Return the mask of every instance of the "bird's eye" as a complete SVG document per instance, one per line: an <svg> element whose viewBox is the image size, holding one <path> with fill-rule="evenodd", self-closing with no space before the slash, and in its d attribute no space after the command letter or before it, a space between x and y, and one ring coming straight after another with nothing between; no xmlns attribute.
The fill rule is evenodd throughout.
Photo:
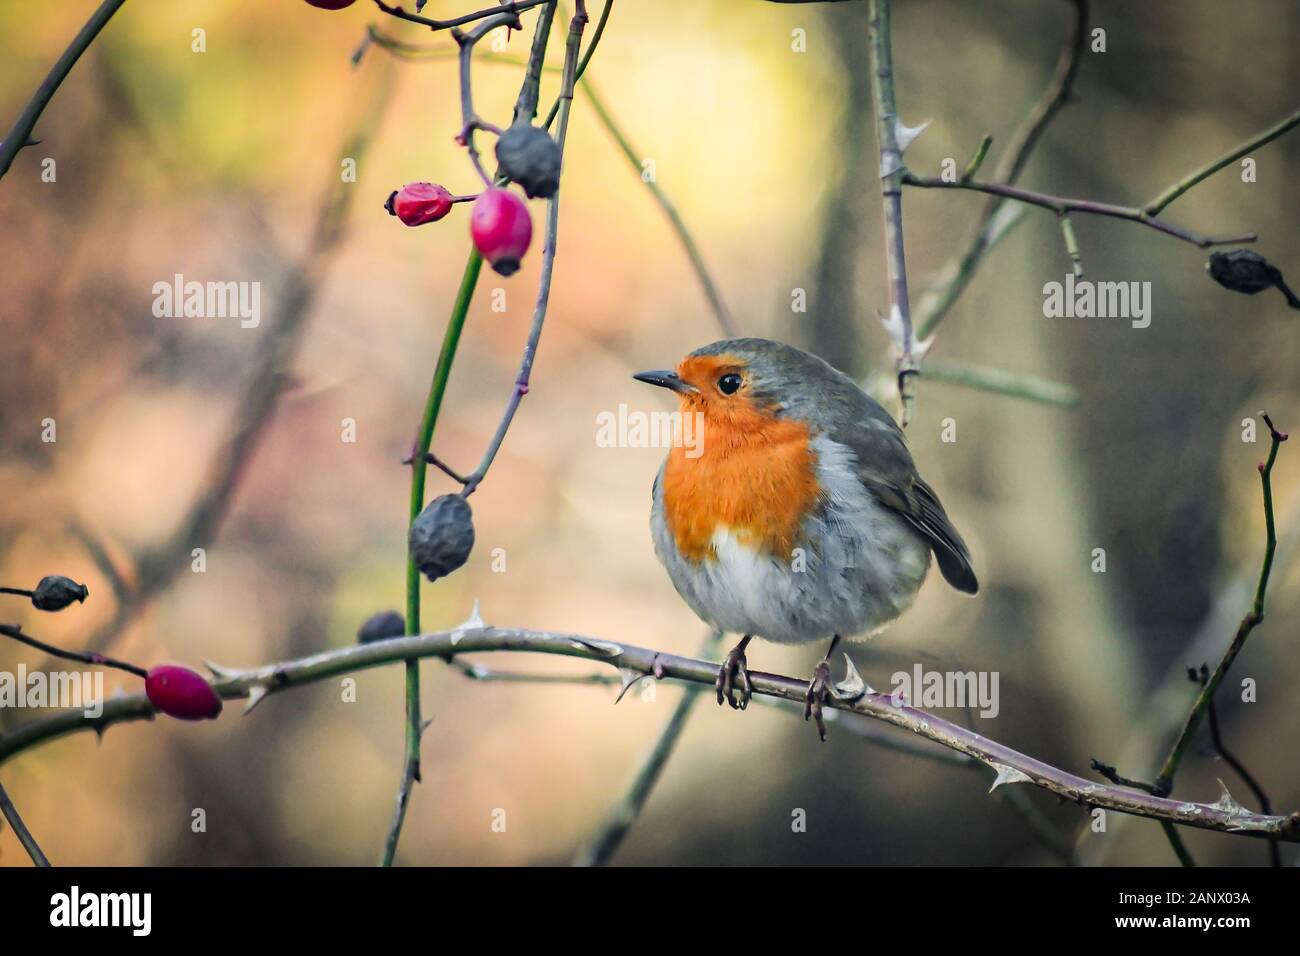
<svg viewBox="0 0 1300 956"><path fill-rule="evenodd" d="M719 379L717 384L719 389L723 394L730 395L738 391L742 384L742 379L740 375L733 373L729 373L724 375Z"/></svg>

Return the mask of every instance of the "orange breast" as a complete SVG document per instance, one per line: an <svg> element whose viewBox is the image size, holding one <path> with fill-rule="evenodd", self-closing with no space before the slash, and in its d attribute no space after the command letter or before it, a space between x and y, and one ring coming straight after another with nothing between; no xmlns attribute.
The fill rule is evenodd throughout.
<svg viewBox="0 0 1300 956"><path fill-rule="evenodd" d="M722 409L683 403L683 414L704 413L703 445L700 457L690 458L682 446L671 449L664 472L663 490L666 519L682 556L696 562L713 555L713 535L720 526L729 528L743 544L789 562L798 543L800 525L820 494L807 425L773 417L747 404L729 405Z"/></svg>

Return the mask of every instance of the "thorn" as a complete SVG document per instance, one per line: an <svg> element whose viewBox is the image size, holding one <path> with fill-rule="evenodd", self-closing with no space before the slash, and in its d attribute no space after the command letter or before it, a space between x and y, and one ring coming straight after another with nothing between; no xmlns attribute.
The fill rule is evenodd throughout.
<svg viewBox="0 0 1300 956"><path fill-rule="evenodd" d="M620 669L621 685L620 691L615 701L615 704L619 703L631 687L647 675L637 670L625 667Z"/></svg>
<svg viewBox="0 0 1300 956"><path fill-rule="evenodd" d="M925 121L916 127L907 127L896 115L895 120L895 135L900 155L921 135L930 124L929 120Z"/></svg>
<svg viewBox="0 0 1300 956"><path fill-rule="evenodd" d="M831 691L833 696L838 700L852 702L859 699L868 693L874 693L873 689L863 680L849 656L845 652L846 670L846 677L840 682L832 685Z"/></svg>
<svg viewBox="0 0 1300 956"><path fill-rule="evenodd" d="M225 667L204 659L203 664L212 674L214 678L221 680L232 679L240 676L242 672L238 670Z"/></svg>
<svg viewBox="0 0 1300 956"><path fill-rule="evenodd" d="M991 765L997 770L997 775L988 792L992 793L999 787L1007 784L1032 782L1031 778L1023 772L1007 765L995 764Z"/></svg>
<svg viewBox="0 0 1300 956"><path fill-rule="evenodd" d="M268 694L268 687L263 684L252 684L249 689L249 694L248 701L242 711L243 715L249 714Z"/></svg>

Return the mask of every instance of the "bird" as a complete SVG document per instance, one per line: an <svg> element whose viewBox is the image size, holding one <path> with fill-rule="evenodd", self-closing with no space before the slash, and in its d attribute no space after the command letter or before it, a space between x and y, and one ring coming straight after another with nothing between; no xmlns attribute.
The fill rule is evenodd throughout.
<svg viewBox="0 0 1300 956"><path fill-rule="evenodd" d="M830 641L829 649L814 671L805 696L804 718L814 717L820 738L826 740L823 708L830 691L830 659L842 639L875 635L911 607L934 558L947 584L971 596L980 590L969 550L931 487L919 475L901 430L889 413L847 376L820 358L793 346L761 338L730 338L690 352L675 368L635 373L634 380L674 391L680 411L699 431L691 443L673 442L652 486L651 532L655 551L679 595L701 620L718 632L742 635L720 665L715 684L718 703L745 710L753 693L745 650L755 636L785 645Z"/></svg>

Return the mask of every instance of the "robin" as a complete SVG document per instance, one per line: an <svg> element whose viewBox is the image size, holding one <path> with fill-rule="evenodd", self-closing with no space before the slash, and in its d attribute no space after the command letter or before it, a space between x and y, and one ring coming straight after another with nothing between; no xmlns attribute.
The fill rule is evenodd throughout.
<svg viewBox="0 0 1300 956"><path fill-rule="evenodd" d="M681 597L711 628L744 635L721 664L716 682L717 700L744 710L752 694L745 650L755 636L790 645L831 639L826 655L816 667L805 697L805 718L814 717L822 740L826 739L822 708L830 689L830 658L842 638L876 633L910 607L928 571L932 552L947 583L962 592L974 595L979 587L967 548L932 489L919 475L899 428L886 411L846 376L818 357L788 345L755 337L718 341L690 353L675 369L637 373L634 379L677 392L682 415L701 415L702 441L672 447L654 482L651 522L655 550Z"/></svg>

